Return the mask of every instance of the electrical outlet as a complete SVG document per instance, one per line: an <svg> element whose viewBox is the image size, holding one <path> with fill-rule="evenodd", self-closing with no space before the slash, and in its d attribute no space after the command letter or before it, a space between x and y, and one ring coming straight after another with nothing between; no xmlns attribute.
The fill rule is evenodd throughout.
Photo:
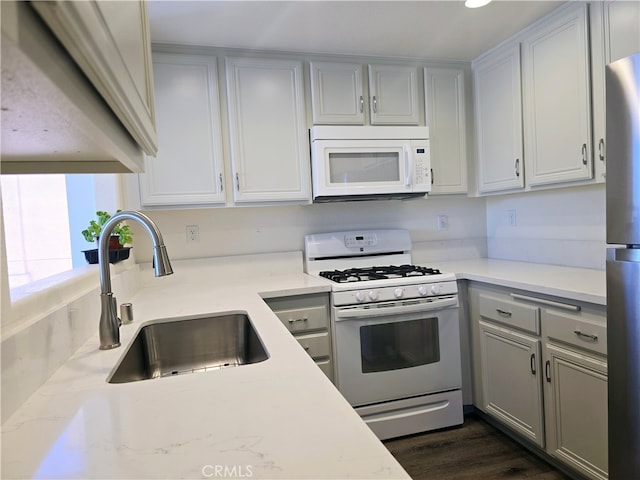
<svg viewBox="0 0 640 480"><path fill-rule="evenodd" d="M447 215L438 215L437 218L437 230L439 231L443 231L448 230L449 224Z"/></svg>
<svg viewBox="0 0 640 480"><path fill-rule="evenodd" d="M187 243L194 243L199 242L199 227L196 225L190 225L186 226L186 239Z"/></svg>
<svg viewBox="0 0 640 480"><path fill-rule="evenodd" d="M517 223L516 218L516 211L515 209L511 209L507 211L507 216L508 224L513 227L515 227Z"/></svg>

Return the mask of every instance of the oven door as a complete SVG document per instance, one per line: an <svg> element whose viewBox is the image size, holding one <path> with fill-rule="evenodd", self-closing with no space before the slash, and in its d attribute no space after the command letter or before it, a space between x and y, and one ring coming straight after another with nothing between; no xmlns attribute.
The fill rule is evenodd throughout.
<svg viewBox="0 0 640 480"><path fill-rule="evenodd" d="M457 389L461 388L461 371L458 305L457 296L446 296L419 302L391 302L372 307L333 307L338 389L353 406L359 406L408 397Z"/></svg>

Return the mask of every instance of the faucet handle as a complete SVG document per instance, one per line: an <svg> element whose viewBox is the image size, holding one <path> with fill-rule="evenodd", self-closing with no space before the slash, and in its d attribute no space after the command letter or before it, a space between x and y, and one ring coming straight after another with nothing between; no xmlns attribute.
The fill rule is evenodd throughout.
<svg viewBox="0 0 640 480"><path fill-rule="evenodd" d="M111 298L111 308L115 317L118 321L118 326L122 326L122 321L120 317L118 317L117 312L117 307L118 305L116 297L112 295Z"/></svg>

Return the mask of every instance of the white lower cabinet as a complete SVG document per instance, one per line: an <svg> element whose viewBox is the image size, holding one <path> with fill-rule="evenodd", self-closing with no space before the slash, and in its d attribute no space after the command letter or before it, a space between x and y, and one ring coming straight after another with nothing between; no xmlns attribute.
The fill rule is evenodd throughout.
<svg viewBox="0 0 640 480"><path fill-rule="evenodd" d="M334 365L332 352L329 301L329 296L325 293L319 293L270 298L265 301L317 365L332 382L334 378Z"/></svg>
<svg viewBox="0 0 640 480"><path fill-rule="evenodd" d="M480 321L482 370L484 397L484 407L486 412L501 420L539 446L544 447L542 392L540 377L540 341L536 338Z"/></svg>
<svg viewBox="0 0 640 480"><path fill-rule="evenodd" d="M607 366L605 361L553 344L546 344L544 350L546 383L545 381L547 448L549 453L593 479L607 479Z"/></svg>
<svg viewBox="0 0 640 480"><path fill-rule="evenodd" d="M527 441L528 445L536 445L549 455L584 477L595 480L604 480L608 478L606 322L606 307L483 284L473 282L468 289L468 302L471 326L474 396L475 406Z"/></svg>
<svg viewBox="0 0 640 480"><path fill-rule="evenodd" d="M596 480L608 479L608 465L607 454L608 444L607 399L608 393L606 351L606 319L581 310L569 313L544 308L542 317L544 338L545 408L547 439L547 452L589 478Z"/></svg>

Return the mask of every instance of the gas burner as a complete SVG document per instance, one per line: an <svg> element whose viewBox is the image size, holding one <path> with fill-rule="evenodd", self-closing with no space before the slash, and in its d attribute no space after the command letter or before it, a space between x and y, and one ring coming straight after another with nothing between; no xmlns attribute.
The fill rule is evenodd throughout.
<svg viewBox="0 0 640 480"><path fill-rule="evenodd" d="M356 282L372 280L380 280L402 278L420 276L437 275L442 273L437 269L412 265L401 265L399 266L391 265L389 266L377 266L362 268L352 268L344 270L322 271L318 275L338 283Z"/></svg>

